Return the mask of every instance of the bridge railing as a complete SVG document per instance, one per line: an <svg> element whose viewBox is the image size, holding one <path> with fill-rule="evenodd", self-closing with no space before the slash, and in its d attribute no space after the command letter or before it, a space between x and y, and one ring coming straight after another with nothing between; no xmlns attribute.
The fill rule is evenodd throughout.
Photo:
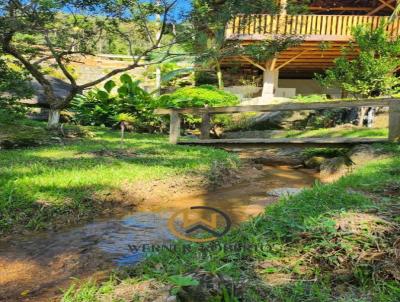
<svg viewBox="0 0 400 302"><path fill-rule="evenodd" d="M227 25L225 35L227 39L234 39L253 40L264 39L270 36L279 35L303 35L305 40L336 41L349 41L352 37L352 28L360 25L370 27L372 31L384 23L385 29L390 36L396 37L400 35L400 19L396 19L389 23L389 16L365 16L343 15L276 15L255 14L251 15L239 15L232 19Z"/></svg>
<svg viewBox="0 0 400 302"><path fill-rule="evenodd" d="M389 141L400 141L400 99L390 98L384 99L376 99L354 100L305 103L287 103L267 105L230 106L226 107L212 107L169 109L156 109L154 114L163 115L170 114L170 134L169 139L170 143L175 144L179 142L181 128L181 114L187 114L200 115L202 119L200 130L201 132L200 139L209 140L211 127L211 116L217 114L222 114L250 112L263 112L286 111L316 110L325 109L353 108L370 107L389 107ZM218 138L213 141L218 141Z"/></svg>

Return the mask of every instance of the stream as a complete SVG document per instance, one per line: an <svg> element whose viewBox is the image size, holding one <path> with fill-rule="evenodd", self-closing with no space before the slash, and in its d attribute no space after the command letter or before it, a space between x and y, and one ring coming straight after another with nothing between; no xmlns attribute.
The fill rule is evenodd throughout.
<svg viewBox="0 0 400 302"><path fill-rule="evenodd" d="M230 217L234 225L238 224L263 211L265 207L276 201L277 197L267 196L267 190L286 187L295 188L311 187L317 178L315 170L299 169L293 169L287 166L263 166L262 175L251 182L243 182L228 188L219 189L213 192L177 199L167 203L156 203L139 205L134 212L122 216L104 219L98 219L86 224L75 226L55 232L42 232L29 235L13 236L12 240L0 241L0 301L57 301L62 295L62 289L66 289L72 282L71 278L87 279L85 278L103 279L111 269L119 266L132 265L143 259L143 252L131 250L130 245L161 244L166 243L174 238L167 227L167 220L174 212L193 206L208 206L224 210Z"/></svg>

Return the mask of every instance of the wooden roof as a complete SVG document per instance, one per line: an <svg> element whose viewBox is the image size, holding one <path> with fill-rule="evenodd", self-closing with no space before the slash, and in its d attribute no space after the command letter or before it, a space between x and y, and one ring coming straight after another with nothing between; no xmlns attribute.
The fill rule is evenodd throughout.
<svg viewBox="0 0 400 302"><path fill-rule="evenodd" d="M246 16L242 15L237 17L228 24L226 31L226 39L240 40L241 44L248 44L267 39L272 39L284 36L289 36L300 37L304 42L300 45L286 50L277 54L274 60L274 68L279 70L281 74L285 74L289 76L295 74L304 74L311 75L316 72L320 72L328 68L333 66L334 59L341 55L343 47L347 45L352 39L352 28L357 25L369 26L372 29L377 28L383 21L386 25L386 29L389 35L394 38L400 36L400 19L388 22L389 17L371 16L327 15L302 15L296 16L284 15L256 15ZM249 58L235 56L222 60L222 66L240 66L244 68L255 68L262 69L267 66L267 62L255 62ZM355 56L356 52L348 56L351 58Z"/></svg>
<svg viewBox="0 0 400 302"><path fill-rule="evenodd" d="M341 55L341 49L349 43L341 41L325 43L323 48L320 42L311 41L309 42L305 42L299 46L288 49L278 54L273 61L274 61L274 69L279 71L284 74L299 73L313 74L315 72L319 72L333 66L334 59ZM252 67L260 69L267 65L267 62L255 61L247 57L236 56L234 57L227 58L222 61L222 65L226 67L240 66L243 68L252 68ZM349 58L354 58L357 53L349 54Z"/></svg>
<svg viewBox="0 0 400 302"><path fill-rule="evenodd" d="M391 15L396 5L396 0L312 0L309 6L309 10L313 13L331 14L364 15L371 15L369 16L377 15L384 16ZM304 0L298 0L298 4L304 3Z"/></svg>

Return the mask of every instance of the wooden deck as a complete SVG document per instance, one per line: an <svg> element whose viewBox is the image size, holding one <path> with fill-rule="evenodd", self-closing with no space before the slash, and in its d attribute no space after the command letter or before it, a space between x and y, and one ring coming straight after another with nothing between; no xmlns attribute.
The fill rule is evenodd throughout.
<svg viewBox="0 0 400 302"><path fill-rule="evenodd" d="M276 15L254 14L252 15L238 15L227 24L225 34L225 39L239 41L243 46L265 40L279 39L283 37L291 37L299 40L299 45L294 46L275 54L274 58L254 61L253 57L235 55L227 57L221 60L221 65L225 67L247 69L271 67L271 70L278 70L287 76L297 76L302 73L312 77L315 72L321 72L334 66L334 60L342 55L342 50L353 39L352 31L355 26L364 26L373 30L384 24L387 34L393 38L400 36L400 17L389 23L389 16L337 15ZM358 48L354 47L353 51L347 53L348 59L353 59L358 53Z"/></svg>
<svg viewBox="0 0 400 302"><path fill-rule="evenodd" d="M400 35L400 19L397 19L392 22L388 22L390 17L384 16L366 16L344 15L273 15L255 14L253 15L239 15L227 24L225 35L226 39L237 39L247 41L251 41L264 40L268 38L273 38L277 36L299 36L306 41L349 41L352 37L352 31L353 27L361 25L370 27L372 30L378 28L382 23L386 24L386 30L390 36L396 37Z"/></svg>

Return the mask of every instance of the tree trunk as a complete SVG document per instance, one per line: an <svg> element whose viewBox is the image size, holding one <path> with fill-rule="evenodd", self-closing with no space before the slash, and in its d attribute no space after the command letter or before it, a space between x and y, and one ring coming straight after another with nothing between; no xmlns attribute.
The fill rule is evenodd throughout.
<svg viewBox="0 0 400 302"><path fill-rule="evenodd" d="M53 109L51 108L49 112L48 121L47 129L56 129L59 127L60 117L60 110L58 109Z"/></svg>
<svg viewBox="0 0 400 302"><path fill-rule="evenodd" d="M120 123L121 135L121 145L123 145L124 141L124 134L125 128L125 124L123 121Z"/></svg>
<svg viewBox="0 0 400 302"><path fill-rule="evenodd" d="M160 66L157 66L156 69L156 85L155 83L156 89L156 96L160 96L161 94L161 70Z"/></svg>
<svg viewBox="0 0 400 302"><path fill-rule="evenodd" d="M217 62L216 67L218 83L218 88L220 89L224 89L223 75L222 72L221 67L219 63L220 62Z"/></svg>

